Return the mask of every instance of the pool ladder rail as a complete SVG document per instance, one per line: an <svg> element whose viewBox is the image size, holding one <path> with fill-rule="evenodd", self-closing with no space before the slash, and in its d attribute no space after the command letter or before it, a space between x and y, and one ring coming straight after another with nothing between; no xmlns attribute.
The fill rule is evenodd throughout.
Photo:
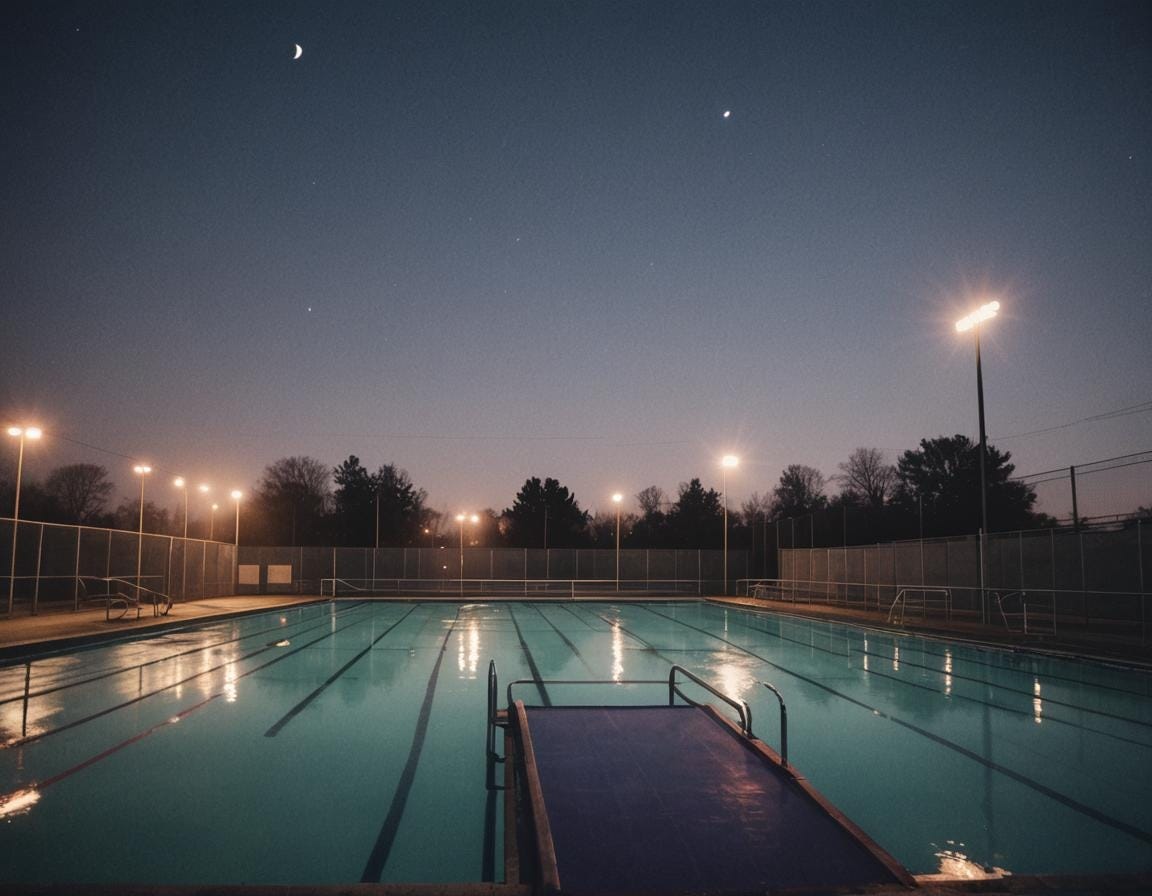
<svg viewBox="0 0 1152 896"><path fill-rule="evenodd" d="M76 580L78 588L78 600L88 603L104 604L107 622L125 617L131 610L135 609L135 618L139 620L143 607L151 606L153 617L168 616L173 604L172 596L146 587L126 579L113 577L79 576ZM102 589L91 587L88 583L103 585Z"/></svg>

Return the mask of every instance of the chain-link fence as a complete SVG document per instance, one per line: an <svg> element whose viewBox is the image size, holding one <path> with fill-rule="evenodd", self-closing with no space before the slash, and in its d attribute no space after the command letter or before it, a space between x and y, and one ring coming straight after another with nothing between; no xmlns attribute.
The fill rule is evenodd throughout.
<svg viewBox="0 0 1152 896"><path fill-rule="evenodd" d="M696 594L722 593L725 584L723 550L621 550L618 555L614 549L420 548L240 547L239 558L239 593L319 593L322 581L334 579L350 583L371 583L379 591L389 582L403 582L418 590L432 583L484 582L569 581L620 583L620 589L650 590L658 582L696 583ZM751 569L749 552L728 550L728 585L733 589L737 579L749 577Z"/></svg>
<svg viewBox="0 0 1152 896"><path fill-rule="evenodd" d="M0 574L5 579L4 609L14 613L34 613L46 608L80 608L89 590L84 580L118 579L171 597L177 601L233 593L235 549L233 544L144 533L20 520L16 529L14 556L13 519L0 518Z"/></svg>
<svg viewBox="0 0 1152 896"><path fill-rule="evenodd" d="M903 592L948 594L938 605L952 617L1012 626L1008 617L1027 601L1054 626L1139 638L1141 643L1149 643L1152 612L1152 526L1139 519L1124 528L1113 530L1048 529L995 534L985 539L983 589L981 585L981 544L978 536L835 548L783 548L780 552L780 572L772 592L789 600L838 604L885 613L890 612Z"/></svg>

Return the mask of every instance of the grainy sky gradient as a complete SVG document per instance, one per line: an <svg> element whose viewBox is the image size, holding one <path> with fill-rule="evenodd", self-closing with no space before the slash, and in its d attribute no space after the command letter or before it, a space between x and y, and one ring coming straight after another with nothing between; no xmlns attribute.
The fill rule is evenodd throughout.
<svg viewBox="0 0 1152 896"><path fill-rule="evenodd" d="M808 463L831 475L855 446L880 446L891 459L926 436L977 432L974 345L951 324L990 294L1005 313L986 327L983 340L989 437L1027 473L1152 448L1152 412L1027 437L1022 434L1152 400L1152 6L1145 2L807 2L241 3L213 2L23 2L0 32L0 297L0 412L12 419L38 418L51 433L154 463L160 472L250 488L265 464L290 454L401 465L439 509L507 507L526 476L557 476L588 509L609 509L609 495L698 477L719 488L718 456L735 451L745 462L730 482L732 499L770 490L786 463ZM128 492L130 461L50 436L29 459L33 474L76 459L104 463Z"/></svg>

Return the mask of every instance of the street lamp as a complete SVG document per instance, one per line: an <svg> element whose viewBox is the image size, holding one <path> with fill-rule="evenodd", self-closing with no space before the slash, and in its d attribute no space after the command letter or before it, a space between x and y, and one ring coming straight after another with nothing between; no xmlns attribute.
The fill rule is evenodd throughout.
<svg viewBox="0 0 1152 896"><path fill-rule="evenodd" d="M187 481L182 477L178 476L173 481L174 487L182 490L184 495L184 514L183 537L186 540L188 536L188 503L189 499Z"/></svg>
<svg viewBox="0 0 1152 896"><path fill-rule="evenodd" d="M13 519L13 529L7 613L10 617L14 609L15 569L16 563L18 526L19 522L19 511L24 445L26 439L39 440L42 435L42 430L36 426L8 426L7 431L9 437L19 438L18 461Z"/></svg>
<svg viewBox="0 0 1152 896"><path fill-rule="evenodd" d="M239 538L240 505L243 494L240 490L232 490L230 494L236 505L235 514L235 545L238 550Z"/></svg>
<svg viewBox="0 0 1152 896"><path fill-rule="evenodd" d="M136 585L138 590L137 599L140 597L139 590L141 586L142 537L143 531L144 507L144 489L146 476L152 472L152 468L145 464L136 464L133 469L134 473L140 477L139 521L138 534L138 544L136 578Z"/></svg>
<svg viewBox="0 0 1152 896"><path fill-rule="evenodd" d="M620 535L621 507L623 495L619 493L613 493L612 500L616 506L616 590L618 594L620 590Z"/></svg>
<svg viewBox="0 0 1152 896"><path fill-rule="evenodd" d="M999 301L993 301L983 305L955 323L956 331L962 333L973 329L975 338L978 404L980 493L981 500L980 581L982 622L988 622L986 605L984 548L988 530L986 472L986 437L980 342L981 323L996 316L1000 308Z"/></svg>
<svg viewBox="0 0 1152 896"><path fill-rule="evenodd" d="M460 594L463 595L464 567L464 555L463 551L464 543L464 524L466 521L476 525L479 521L479 516L476 514L470 514L460 513L456 515L456 519L459 524L460 536L459 548L460 590Z"/></svg>
<svg viewBox="0 0 1152 896"><path fill-rule="evenodd" d="M727 480L727 470L736 468L739 464L739 457L730 454L722 457L721 461L722 475L723 507L723 524L724 528L723 539L723 570L724 595L728 594L728 503Z"/></svg>

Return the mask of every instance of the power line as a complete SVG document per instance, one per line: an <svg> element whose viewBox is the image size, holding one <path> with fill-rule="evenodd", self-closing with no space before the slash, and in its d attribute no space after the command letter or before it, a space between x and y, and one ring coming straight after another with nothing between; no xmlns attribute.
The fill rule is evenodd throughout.
<svg viewBox="0 0 1152 896"><path fill-rule="evenodd" d="M996 435L995 440L1000 442L1023 437L1054 432L1087 422L1096 422L1143 413L1152 412L1152 401L1146 401L1139 404L1126 407L1083 418L1059 425L1031 431L1004 436Z"/></svg>

